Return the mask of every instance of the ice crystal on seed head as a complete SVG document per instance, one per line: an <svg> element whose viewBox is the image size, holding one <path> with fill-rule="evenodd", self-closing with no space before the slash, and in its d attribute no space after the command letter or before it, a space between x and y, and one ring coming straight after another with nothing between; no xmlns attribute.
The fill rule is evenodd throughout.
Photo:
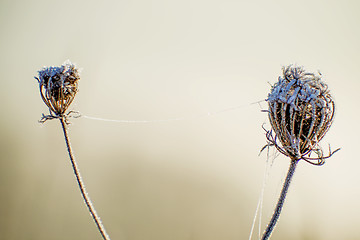
<svg viewBox="0 0 360 240"><path fill-rule="evenodd" d="M72 102L78 90L78 81L80 78L80 76L78 68L68 60L58 67L53 66L45 67L38 72L38 77L34 77L38 80L40 91L41 96L44 102L48 107L51 113L55 114L55 116L59 116L64 114L67 109Z"/></svg>
<svg viewBox="0 0 360 240"><path fill-rule="evenodd" d="M275 133L274 138L271 131L267 131L267 137L271 145L275 145L278 150L285 155L295 159L316 160L318 164L323 164L325 158L318 144L330 127L333 121L335 106L327 86L321 79L321 75L304 71L303 67L289 66L283 68L283 76L279 77L278 82L273 85L267 99L269 107L269 116L270 122ZM317 153L319 158L310 158L311 151ZM279 140L282 146L278 145L277 140Z"/></svg>

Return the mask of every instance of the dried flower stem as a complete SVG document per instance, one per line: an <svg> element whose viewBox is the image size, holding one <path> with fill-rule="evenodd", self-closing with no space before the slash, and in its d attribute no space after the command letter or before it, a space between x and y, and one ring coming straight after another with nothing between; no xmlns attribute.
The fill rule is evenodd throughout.
<svg viewBox="0 0 360 240"><path fill-rule="evenodd" d="M271 219L264 233L263 232L262 240L266 240L270 238L271 235L280 216L287 193L293 176L298 162L300 161L292 158L291 162L286 178L284 182L282 190L275 209Z"/></svg>
<svg viewBox="0 0 360 240"><path fill-rule="evenodd" d="M85 185L83 181L78 167L74 157L70 143L70 141L67 130L66 123L66 117L64 116L59 118L63 131L67 149L76 178L78 184L83 198L87 207L88 207L90 213L94 220L101 235L104 240L110 240L110 238L105 229L103 225L99 216L98 216L94 207L87 192L86 193Z"/></svg>
<svg viewBox="0 0 360 240"><path fill-rule="evenodd" d="M42 70L38 71L38 77L35 77L39 84L39 88L41 97L44 102L49 109L50 114L42 116L40 123L44 123L48 120L56 119L60 120L63 131L68 152L72 165L82 196L89 211L94 220L101 235L104 240L110 240L110 238L106 232L104 227L87 193L71 148L70 141L67 131L68 117L77 112L71 111L67 111L75 96L78 91L78 82L80 79L79 69L68 60L64 62L64 64L58 67L50 66L52 67L44 67Z"/></svg>
<svg viewBox="0 0 360 240"><path fill-rule="evenodd" d="M266 135L268 143L262 150L273 145L282 154L290 158L291 162L279 199L271 219L262 237L263 240L269 239L279 218L291 180L298 162L302 160L314 165L320 166L324 164L326 159L332 156L338 149L332 152L329 145L329 152L328 156L324 156L323 151L319 145L320 140L324 137L332 124L335 110L335 104L326 83L321 80L321 74L306 72L303 68L290 65L283 68L283 76L279 77L278 82L273 85L267 99L269 106L268 115L273 130L266 131ZM311 157L311 153L315 153L318 157ZM275 136L272 134L274 130Z"/></svg>

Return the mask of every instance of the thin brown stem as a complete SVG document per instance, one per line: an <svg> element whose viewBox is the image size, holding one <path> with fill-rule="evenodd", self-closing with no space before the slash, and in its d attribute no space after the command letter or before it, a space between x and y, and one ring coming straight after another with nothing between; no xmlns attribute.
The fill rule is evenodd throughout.
<svg viewBox="0 0 360 240"><path fill-rule="evenodd" d="M80 174L80 172L76 162L71 148L70 141L69 137L68 136L66 125L66 121L65 117L60 117L59 119L61 123L64 135L68 153L69 155L76 179L80 189L80 191L87 207L93 219L94 220L101 235L104 240L110 240L110 238L106 232L106 231L101 221L99 216L98 216L94 207L87 192L86 191L84 183Z"/></svg>
<svg viewBox="0 0 360 240"><path fill-rule="evenodd" d="M262 240L266 240L270 238L271 235L280 216L287 193L298 162L300 160L294 159L292 159L282 190L276 206L274 212L270 221L264 233L263 232Z"/></svg>

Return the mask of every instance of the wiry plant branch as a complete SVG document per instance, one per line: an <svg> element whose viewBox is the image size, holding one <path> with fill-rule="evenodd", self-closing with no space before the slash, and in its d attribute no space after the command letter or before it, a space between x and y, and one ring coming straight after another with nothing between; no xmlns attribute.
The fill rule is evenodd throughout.
<svg viewBox="0 0 360 240"><path fill-rule="evenodd" d="M38 77L35 77L39 84L41 98L49 109L50 115L43 115L39 122L43 123L49 120L56 119L60 120L63 131L68 153L81 194L90 213L101 235L104 240L110 240L110 238L106 232L104 227L86 191L84 183L81 177L80 172L74 157L70 143L70 141L67 130L68 118L71 117L75 117L79 116L77 112L71 111L66 112L68 108L74 99L75 96L78 91L78 81L80 78L79 71L74 64L70 63L70 61L67 61L59 67L45 67L38 72Z"/></svg>
<svg viewBox="0 0 360 240"><path fill-rule="evenodd" d="M262 240L266 240L270 237L273 230L280 216L285 200L288 190L298 162L298 160L291 160L291 162L285 181L279 198L273 214L269 224L268 225L262 237Z"/></svg>
<svg viewBox="0 0 360 240"><path fill-rule="evenodd" d="M70 140L67 131L66 117L62 117L58 119L60 120L63 131L69 157L71 161L72 166L81 193L87 207L96 224L99 231L104 240L110 240L110 237L108 236L99 216L98 215L86 190L84 183L81 176L80 171L75 160L70 143Z"/></svg>

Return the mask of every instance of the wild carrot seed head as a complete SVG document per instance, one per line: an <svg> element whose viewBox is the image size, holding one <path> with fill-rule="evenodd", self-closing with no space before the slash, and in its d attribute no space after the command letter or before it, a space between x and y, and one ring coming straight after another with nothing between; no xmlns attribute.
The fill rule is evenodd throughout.
<svg viewBox="0 0 360 240"><path fill-rule="evenodd" d="M321 79L321 75L313 73L307 72L302 67L290 66L283 68L283 76L279 77L278 82L273 85L267 99L269 107L268 113L271 124L276 136L272 137L271 131L267 133L267 137L271 144L276 146L281 153L294 159L317 160L319 165L324 163L322 151L318 146L318 142L322 139L330 127L333 121L335 106L327 85ZM313 151L318 154L318 158L305 157L310 155ZM278 145L277 140L281 142L281 146Z"/></svg>
<svg viewBox="0 0 360 240"><path fill-rule="evenodd" d="M78 90L78 81L80 77L78 68L68 60L58 67L53 66L49 67L45 67L38 72L38 77L34 77L38 80L40 91L41 96L44 102L48 107L51 113L55 114L55 116L59 116L63 115L69 106L72 102Z"/></svg>

